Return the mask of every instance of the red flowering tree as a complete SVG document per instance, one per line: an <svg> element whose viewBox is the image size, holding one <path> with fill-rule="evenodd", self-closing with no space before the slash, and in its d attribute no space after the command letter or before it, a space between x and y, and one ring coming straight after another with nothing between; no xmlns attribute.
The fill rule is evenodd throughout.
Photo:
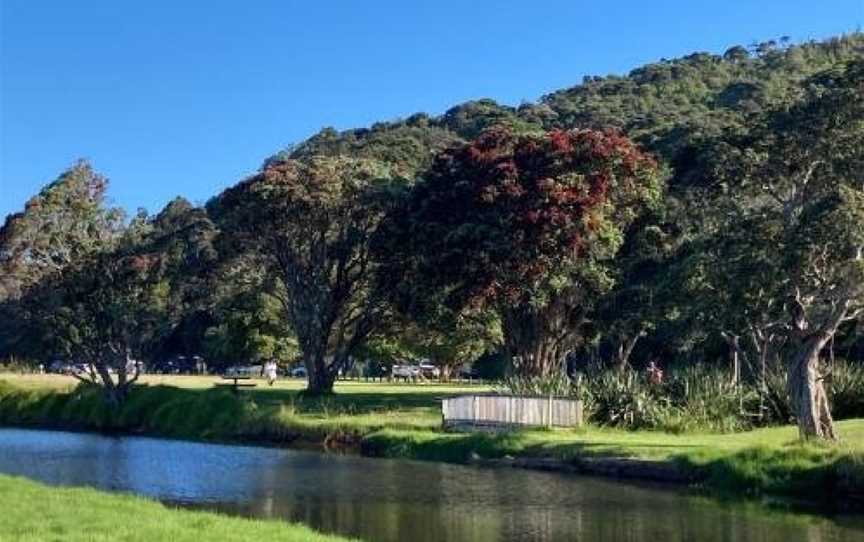
<svg viewBox="0 0 864 542"><path fill-rule="evenodd" d="M420 311L424 302L443 302L456 309L468 307L494 309L501 317L505 346L518 373L529 376L547 376L561 369L565 355L577 344L586 315L597 295L612 285L608 265L620 247L624 231L645 205L657 199L660 191L656 162L617 131L555 131L542 135L518 135L499 129L484 133L472 143L449 149L438 156L422 182L417 184L403 206L389 219L382 244L390 259L384 281L403 286L398 290L403 305Z"/></svg>

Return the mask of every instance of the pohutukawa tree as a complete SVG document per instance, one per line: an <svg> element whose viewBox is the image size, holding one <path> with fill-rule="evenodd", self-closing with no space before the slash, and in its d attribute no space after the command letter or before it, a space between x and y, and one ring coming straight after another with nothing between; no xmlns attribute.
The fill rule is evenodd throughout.
<svg viewBox="0 0 864 542"><path fill-rule="evenodd" d="M47 341L55 351L73 362L88 367L86 372L73 374L79 379L102 387L109 402L115 407L124 401L130 388L139 377L139 365L133 359L139 359L149 341L169 327L168 309L169 287L164 281L165 255L143 251L137 245L139 240L133 230L145 225L132 226L115 247L96 252L67 266L62 274L51 274L27 295L28 316L44 329Z"/></svg>
<svg viewBox="0 0 864 542"><path fill-rule="evenodd" d="M416 296L432 295L456 310L466 307L496 310L500 317L504 343L515 370L522 375L548 376L562 369L566 353L578 343L585 316L600 293L609 288L612 278L608 265L621 244L624 230L647 204L657 200L660 192L656 162L620 133L609 131L555 131L541 135L517 135L503 129L492 129L473 142L442 152L399 210L388 221L381 250L391 257L383 281L410 289Z"/></svg>
<svg viewBox="0 0 864 542"><path fill-rule="evenodd" d="M212 207L221 218L229 237L234 240L238 250L258 252L264 262L276 275L281 283L278 292L291 327L297 337L308 373L308 393L330 393L340 370L347 368L351 357L381 322L387 306L373 279L377 265L370 253L370 241L382 217L395 199L394 189L401 184L393 181L387 168L378 162L340 157L314 157L272 163L260 173L223 193Z"/></svg>
<svg viewBox="0 0 864 542"><path fill-rule="evenodd" d="M38 303L31 300L45 291L41 283L56 280L67 274L68 269L80 264L100 251L110 248L124 228L124 216L122 210L106 205L107 179L99 174L85 161L79 161L30 199L22 212L9 215L0 229L0 349L8 353L43 359L60 353L54 340L46 340L46 326Z"/></svg>

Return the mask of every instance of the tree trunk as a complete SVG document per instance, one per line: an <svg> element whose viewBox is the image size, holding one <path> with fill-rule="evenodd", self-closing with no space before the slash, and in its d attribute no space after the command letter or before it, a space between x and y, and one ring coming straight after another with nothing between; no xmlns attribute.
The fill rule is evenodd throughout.
<svg viewBox="0 0 864 542"><path fill-rule="evenodd" d="M823 334L804 339L795 353L788 371L787 383L793 410L797 420L800 435L802 439L815 439L838 440L830 410L827 396L819 368L819 357L820 353L827 343L830 337Z"/></svg>
<svg viewBox="0 0 864 542"><path fill-rule="evenodd" d="M520 376L545 378L563 373L565 366L565 357L555 345L553 340L538 340L535 344L521 345L510 345L510 353L515 373Z"/></svg>
<svg viewBox="0 0 864 542"><path fill-rule="evenodd" d="M723 337L729 346L730 350L730 383L735 386L739 384L741 373L741 358L746 356L740 343L740 336L726 332L722 332Z"/></svg>
<svg viewBox="0 0 864 542"><path fill-rule="evenodd" d="M329 371L311 372L310 373L307 368L308 376L308 384L305 393L312 395L319 395L332 394L335 381L335 374Z"/></svg>
<svg viewBox="0 0 864 542"><path fill-rule="evenodd" d="M640 331L631 338L624 336L619 340L617 353L616 354L616 364L619 371L624 373L630 365L629 360L638 340L645 335L645 331Z"/></svg>
<svg viewBox="0 0 864 542"><path fill-rule="evenodd" d="M304 392L311 395L320 395L333 393L333 389L337 373L332 366L328 366L323 348L307 358L306 368L307 370L307 388Z"/></svg>
<svg viewBox="0 0 864 542"><path fill-rule="evenodd" d="M579 336L579 327L584 321L584 315L578 303L574 302L565 294L561 294L542 307L536 307L526 303L506 307L501 312L505 347L513 364L514 372L519 376L545 378L560 374L566 374L566 354L577 344Z"/></svg>
<svg viewBox="0 0 864 542"><path fill-rule="evenodd" d="M117 409L124 403L127 396L127 386L122 386L115 382L109 371L109 365L105 363L100 362L92 364L95 370L98 374L102 383L103 391L106 401L113 409Z"/></svg>

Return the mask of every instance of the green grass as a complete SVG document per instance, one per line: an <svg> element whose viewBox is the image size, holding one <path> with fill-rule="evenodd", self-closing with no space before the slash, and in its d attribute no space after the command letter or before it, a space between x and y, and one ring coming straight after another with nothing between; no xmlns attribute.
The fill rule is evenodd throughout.
<svg viewBox="0 0 864 542"><path fill-rule="evenodd" d="M0 374L0 423L65 427L105 431L115 430L141 432L179 438L287 442L300 438L312 441L358 439L381 429L437 429L441 424L440 403L442 398L469 392L485 391L489 388L434 384L410 385L352 382L339 382L333 397L309 398L301 394L303 383L299 381L281 381L273 388L263 384L235 395L225 388L215 387L218 377L146 376L141 386L137 386L120 412L113 413L108 410L97 389L77 388L75 379L53 375L22 375Z"/></svg>
<svg viewBox="0 0 864 542"><path fill-rule="evenodd" d="M60 488L47 486L23 479L0 475L0 509L2 513L0 524L0 540L31 541L95 542L102 541L147 541L198 542L204 540L222 540L258 542L262 540L335 542L348 539L318 533L304 526L275 521L254 520L229 517L213 513L173 509L151 500L124 494L109 494L86 488Z"/></svg>
<svg viewBox="0 0 864 542"><path fill-rule="evenodd" d="M795 427L778 427L726 434L697 432L674 434L656 431L589 427L577 430L521 430L501 434L453 433L441 431L440 399L484 388L437 385L401 385L339 382L335 396L314 399L301 396L302 382L281 382L273 388L260 387L235 395L226 389L213 387L214 377L149 377L142 386L136 387L120 412L109 412L97 389L74 387L73 380L49 376L0 376L0 424L42 426L107 431L128 431L179 438L286 444L302 442L358 447L368 455L464 463L476 458L494 459L506 457L553 458L566 463L588 457L623 457L671 462L706 487L738 493L773 493L805 496L819 499L849 493L852 488L864 487L864 419L847 420L837 423L843 442L833 447L799 443Z"/></svg>

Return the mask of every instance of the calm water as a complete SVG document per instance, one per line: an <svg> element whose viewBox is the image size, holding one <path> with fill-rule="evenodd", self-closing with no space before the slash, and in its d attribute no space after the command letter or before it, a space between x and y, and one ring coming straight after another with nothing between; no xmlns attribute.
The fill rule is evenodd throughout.
<svg viewBox="0 0 864 542"><path fill-rule="evenodd" d="M621 542L628 541L711 541L816 542L864 540L864 519L860 516L820 517L773 511L756 505L726 504L665 489L661 490L574 476L506 469L485 469L430 463L386 460L264 448L217 445L132 437L117 438L64 432L0 429L0 472L21 475L52 484L93 486L104 489L130 491L184 506L205 507L234 514L299 521L319 529L377 541L540 541L565 540Z"/></svg>

